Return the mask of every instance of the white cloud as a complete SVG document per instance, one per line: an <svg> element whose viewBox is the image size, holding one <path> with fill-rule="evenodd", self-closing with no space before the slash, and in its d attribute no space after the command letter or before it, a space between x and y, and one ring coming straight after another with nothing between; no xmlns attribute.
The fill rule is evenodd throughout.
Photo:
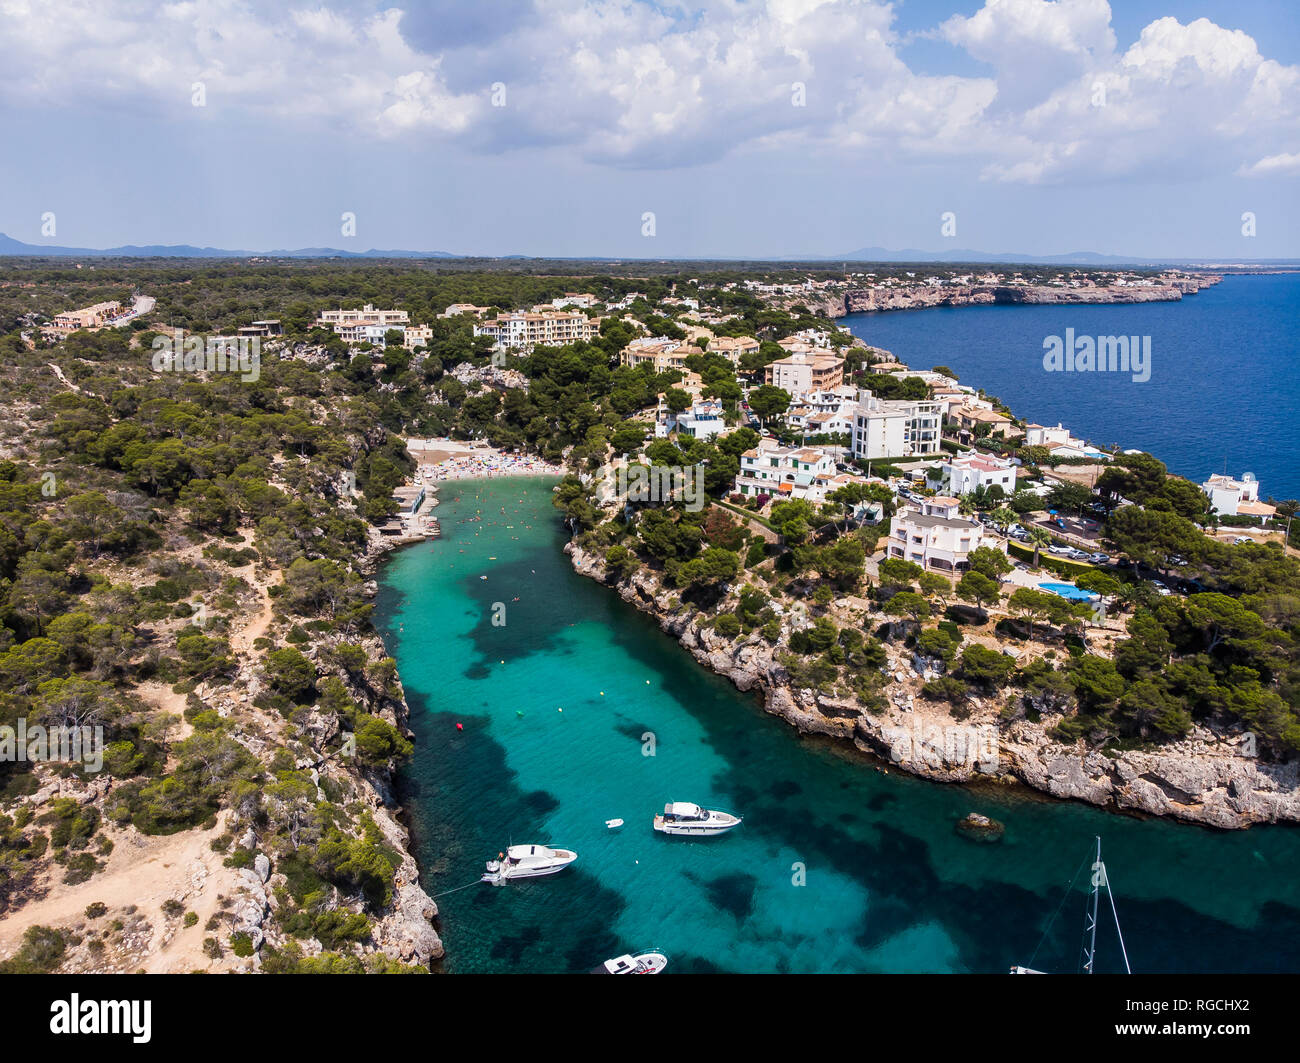
<svg viewBox="0 0 1300 1063"><path fill-rule="evenodd" d="M1263 158L1248 166L1243 166L1237 171L1239 175L1253 177L1284 176L1300 176L1300 152L1295 153L1281 153Z"/></svg>
<svg viewBox="0 0 1300 1063"><path fill-rule="evenodd" d="M1223 172L1228 160L1259 159L1242 173L1289 173L1293 157L1278 152L1300 139L1300 68L1265 59L1250 36L1205 20L1156 19L1121 53L1105 0L988 0L974 16L948 18L932 33L991 67L989 76L922 76L907 67L891 4L878 0L699 0L688 10L636 0L534 0L533 16L460 33L455 48L410 43L417 37L399 9L357 13L342 0L322 0L287 10L262 9L242 0L189 0L147 8L130 0L0 0L0 30L9 60L0 71L0 104L62 118L102 106L140 123L189 118L192 82L206 83L209 119L230 116L304 135L310 122L347 137L455 141L480 152L535 145L562 146L588 162L631 167L669 167L733 156L741 170L766 151L804 152L822 162L971 161L989 180L1032 183L1157 174ZM419 10L421 40L437 41L437 17ZM507 107L490 106L491 83L507 83ZM795 82L805 85L806 106L793 106Z"/></svg>

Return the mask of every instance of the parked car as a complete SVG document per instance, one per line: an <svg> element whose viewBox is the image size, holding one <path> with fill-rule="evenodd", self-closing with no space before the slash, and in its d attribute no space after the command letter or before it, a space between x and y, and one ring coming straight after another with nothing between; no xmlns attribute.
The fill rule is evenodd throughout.
<svg viewBox="0 0 1300 1063"><path fill-rule="evenodd" d="M1159 580L1152 580L1152 586L1156 593L1162 596L1168 596L1172 593L1166 584Z"/></svg>
<svg viewBox="0 0 1300 1063"><path fill-rule="evenodd" d="M1091 555L1085 551L1078 549L1070 549L1066 556L1074 560L1091 560Z"/></svg>
<svg viewBox="0 0 1300 1063"><path fill-rule="evenodd" d="M1067 555L1075 548L1060 544L1053 544L1048 547L1049 553L1057 555Z"/></svg>
<svg viewBox="0 0 1300 1063"><path fill-rule="evenodd" d="M1108 564L1110 561L1110 556L1104 553L1098 552L1090 555L1089 560L1096 564Z"/></svg>
<svg viewBox="0 0 1300 1063"><path fill-rule="evenodd" d="M1238 536L1234 538L1234 545L1238 545L1246 543L1254 543L1255 540L1251 537L1247 536Z"/></svg>

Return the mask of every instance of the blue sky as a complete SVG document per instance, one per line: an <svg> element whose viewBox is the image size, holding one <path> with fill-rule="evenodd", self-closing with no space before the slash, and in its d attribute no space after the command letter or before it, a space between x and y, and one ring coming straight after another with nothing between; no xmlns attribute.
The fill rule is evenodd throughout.
<svg viewBox="0 0 1300 1063"><path fill-rule="evenodd" d="M232 0L0 0L0 38L8 43L0 80L0 230L26 242L98 247L130 243L179 243L260 249L318 246L444 250L460 253L627 257L837 255L868 247L1225 258L1300 257L1300 5L1262 0L985 0L658 0L495 0L490 4L433 2L401 6L328 0L252 5ZM356 235L342 233L344 212L356 215ZM55 217L54 235L41 233L46 211ZM955 216L955 236L941 229L946 212ZM1247 211L1256 235L1242 234Z"/></svg>

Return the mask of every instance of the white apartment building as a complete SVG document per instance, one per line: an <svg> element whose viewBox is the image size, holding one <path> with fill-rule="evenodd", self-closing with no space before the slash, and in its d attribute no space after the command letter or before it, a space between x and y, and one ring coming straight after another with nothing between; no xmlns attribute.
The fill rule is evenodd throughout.
<svg viewBox="0 0 1300 1063"><path fill-rule="evenodd" d="M372 304L366 304L361 310L344 310L322 311L316 322L317 327L334 327L336 332L338 325L367 323L390 327L409 324L409 314L402 310L376 310Z"/></svg>
<svg viewBox="0 0 1300 1063"><path fill-rule="evenodd" d="M926 569L952 575L969 569L969 553L983 545L1005 545L1001 540L985 536L985 529L976 519L959 516L959 500L949 497L935 497L907 507L892 516L887 548L888 556L913 562Z"/></svg>
<svg viewBox="0 0 1300 1063"><path fill-rule="evenodd" d="M566 307L576 307L582 309L594 307L597 302L596 296L589 293L565 293L564 295L552 301L552 306L557 309L562 309Z"/></svg>
<svg viewBox="0 0 1300 1063"><path fill-rule="evenodd" d="M1223 516L1247 515L1261 517L1261 523L1276 513L1276 507L1258 501L1259 485L1253 473L1246 472L1238 479L1218 474L1212 475L1200 486L1209 498L1211 509Z"/></svg>
<svg viewBox="0 0 1300 1063"><path fill-rule="evenodd" d="M584 313L556 310L539 312L511 312L474 326L474 335L492 336L498 349L514 348L528 351L535 346L559 346L583 340L589 340L598 334L599 320L588 318Z"/></svg>
<svg viewBox="0 0 1300 1063"><path fill-rule="evenodd" d="M851 445L854 457L872 460L930 455L940 452L942 405L929 400L881 400L865 389L854 416Z"/></svg>

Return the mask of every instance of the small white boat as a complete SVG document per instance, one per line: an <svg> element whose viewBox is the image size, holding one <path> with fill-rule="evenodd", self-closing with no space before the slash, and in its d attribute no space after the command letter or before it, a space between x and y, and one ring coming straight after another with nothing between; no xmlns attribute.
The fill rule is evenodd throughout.
<svg viewBox="0 0 1300 1063"><path fill-rule="evenodd" d="M622 827L624 824L624 820L620 818L616 818L614 819L610 819L605 822L606 827L612 830Z"/></svg>
<svg viewBox="0 0 1300 1063"><path fill-rule="evenodd" d="M498 858L487 862L485 871L480 880L495 885L502 885L509 880L544 876L558 873L578 858L574 851L533 844L511 845L505 853L499 854Z"/></svg>
<svg viewBox="0 0 1300 1063"><path fill-rule="evenodd" d="M742 821L741 817L715 810L707 810L696 804L687 802L672 802L665 805L664 813L654 816L653 829L666 834L704 836L721 834L739 825Z"/></svg>
<svg viewBox="0 0 1300 1063"><path fill-rule="evenodd" d="M659 974L667 967L668 959L663 953L649 952L635 955L627 954L607 960L591 972L597 974Z"/></svg>

